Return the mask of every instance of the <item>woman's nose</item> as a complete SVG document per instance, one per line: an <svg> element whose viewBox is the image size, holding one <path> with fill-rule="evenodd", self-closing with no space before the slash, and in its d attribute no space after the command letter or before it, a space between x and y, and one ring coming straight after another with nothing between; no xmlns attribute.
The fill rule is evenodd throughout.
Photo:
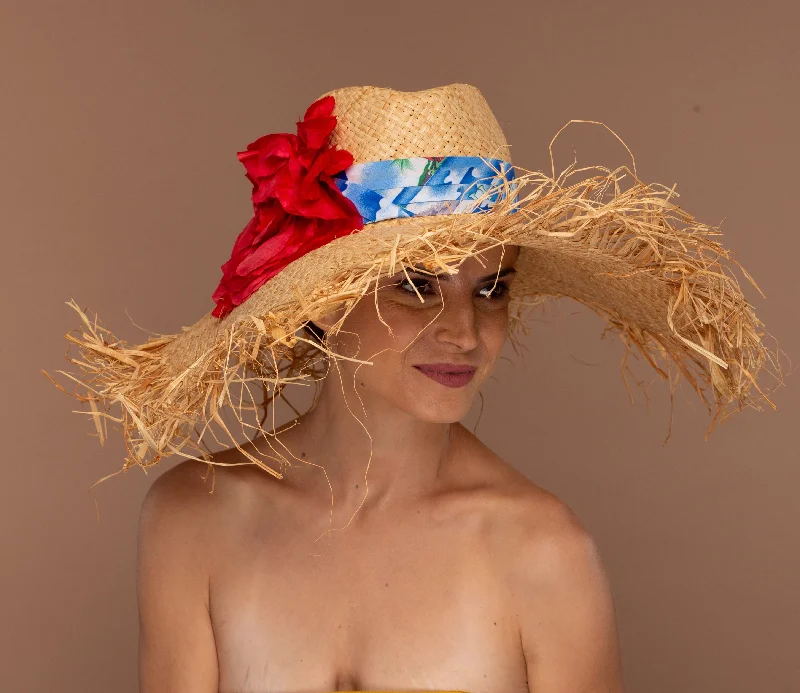
<svg viewBox="0 0 800 693"><path fill-rule="evenodd" d="M463 351L470 351L479 345L477 318L475 308L471 295L466 297L458 297L451 294L443 298L443 303L441 311L433 324L437 340L451 344Z"/></svg>

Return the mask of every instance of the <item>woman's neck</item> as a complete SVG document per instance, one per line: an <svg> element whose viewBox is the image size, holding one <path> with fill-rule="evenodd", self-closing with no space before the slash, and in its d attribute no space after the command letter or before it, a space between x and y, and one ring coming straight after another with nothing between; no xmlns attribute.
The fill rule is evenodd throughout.
<svg viewBox="0 0 800 693"><path fill-rule="evenodd" d="M338 382L326 382L314 408L299 418L286 441L291 453L310 465L298 477L310 490L322 492L328 499L332 489L338 505L354 509L361 504L368 487L368 495L361 509L384 507L390 504L412 500L435 491L445 468L453 455L453 449L462 431L460 424L440 423L422 421L395 407L384 399L363 397L363 405L353 392L346 398Z"/></svg>

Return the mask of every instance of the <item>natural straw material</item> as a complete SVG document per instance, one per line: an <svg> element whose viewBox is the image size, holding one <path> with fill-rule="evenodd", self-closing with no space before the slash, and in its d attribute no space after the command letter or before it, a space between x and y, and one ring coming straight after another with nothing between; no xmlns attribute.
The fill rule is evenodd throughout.
<svg viewBox="0 0 800 693"><path fill-rule="evenodd" d="M443 215L390 220L365 225L363 230L336 240L291 263L221 321L208 314L179 334L163 335L136 346L127 345L70 301L84 323L80 336L65 335L80 348L82 379L61 371L81 386L69 394L88 403L101 444L107 436L108 419L121 426L128 452L122 471L136 465L147 467L172 454L209 461L203 443L217 425L251 462L280 478L282 472L243 451L220 417L222 407L231 407L248 438L262 432L268 406L287 384L320 379L334 359L346 358L332 352L326 338L337 332L346 315L319 345L310 340L302 325L344 304L348 312L359 299L372 300L379 279L420 264L434 271L454 271L462 261L498 245L522 245L512 292L509 335L516 346L530 308L546 296L569 296L600 313L629 349L641 354L664 379L681 373L713 410L714 422L745 406L771 405L757 379L763 369L781 378L774 354L765 347L763 327L743 295L733 270L738 265L718 241L719 229L700 223L677 205L675 188L640 181L634 168L569 167L558 175L517 169L516 203L507 186L502 200L488 213ZM480 92L469 85L457 84L409 94L370 86L335 90L337 125L331 142L353 153L356 163L419 156L473 155L510 159L503 133ZM109 413L118 404L119 417Z"/></svg>

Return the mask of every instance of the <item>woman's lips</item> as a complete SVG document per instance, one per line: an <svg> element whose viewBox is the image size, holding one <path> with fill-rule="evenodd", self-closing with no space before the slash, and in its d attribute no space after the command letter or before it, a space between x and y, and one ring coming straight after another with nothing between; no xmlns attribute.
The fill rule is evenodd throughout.
<svg viewBox="0 0 800 693"><path fill-rule="evenodd" d="M477 369L471 366L460 366L455 364L438 363L434 364L421 364L413 366L430 378L445 386L455 388L464 386L471 381Z"/></svg>

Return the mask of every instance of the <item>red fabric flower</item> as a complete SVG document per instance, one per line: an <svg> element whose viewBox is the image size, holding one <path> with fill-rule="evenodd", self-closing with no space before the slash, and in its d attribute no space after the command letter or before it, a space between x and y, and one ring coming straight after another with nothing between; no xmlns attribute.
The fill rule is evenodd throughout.
<svg viewBox="0 0 800 693"><path fill-rule="evenodd" d="M297 135L283 133L266 135L251 143L238 157L245 167L247 177L253 184L254 217L236 239L230 259L222 265L223 277L213 296L216 306L211 314L221 319L296 258L335 239L363 228L363 220L354 203L340 192L330 177L354 164L350 152L327 147L328 138L338 122L333 114L334 96L326 96L313 103L307 110L302 121L297 121Z"/></svg>

